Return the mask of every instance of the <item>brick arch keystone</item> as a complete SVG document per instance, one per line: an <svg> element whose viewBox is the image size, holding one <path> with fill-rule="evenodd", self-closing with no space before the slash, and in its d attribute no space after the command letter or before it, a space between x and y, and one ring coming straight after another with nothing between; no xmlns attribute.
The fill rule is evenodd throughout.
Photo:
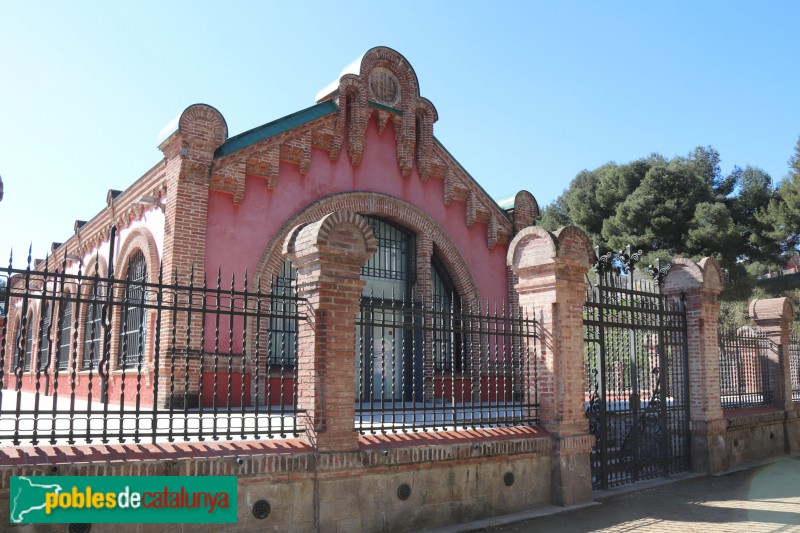
<svg viewBox="0 0 800 533"><path fill-rule="evenodd" d="M294 239L298 236L297 226L311 224L332 213L355 213L383 218L397 224L418 235L425 235L431 238L439 260L443 263L451 278L458 294L466 301L479 299L479 292L475 280L467 264L456 245L444 229L427 214L412 204L391 196L369 192L350 192L336 194L322 198L310 204L290 218L273 237L263 253L256 270L259 275L253 277L254 288L260 278L267 280L281 270L287 249L283 244L292 245L287 239L291 231Z"/></svg>

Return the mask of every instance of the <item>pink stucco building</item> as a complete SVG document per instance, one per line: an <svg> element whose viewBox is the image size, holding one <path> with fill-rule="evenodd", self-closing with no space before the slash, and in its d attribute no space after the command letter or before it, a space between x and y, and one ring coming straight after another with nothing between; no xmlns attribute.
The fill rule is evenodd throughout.
<svg viewBox="0 0 800 533"><path fill-rule="evenodd" d="M85 276L81 288L89 299L102 298L102 290L93 290L91 276L155 282L162 266L164 282L193 283L232 285L249 289L293 295L294 268L287 261L283 245L291 229L334 212L354 212L366 217L378 239L378 252L362 270L364 296L397 301L434 301L442 308L490 302L514 306L512 283L506 261L510 239L538 217L538 207L531 193L523 191L500 207L434 137L437 108L420 94L417 76L408 61L394 50L376 46L344 70L339 79L318 93L315 105L229 138L224 116L214 108L200 103L189 107L160 134L160 149L165 157L124 191L109 191L106 208L87 222L77 221L72 236L55 246L46 268ZM77 394L100 390L97 374L89 372L103 352L99 313L79 301L68 309L31 303L24 311L19 304L9 312L8 341L26 336L28 346L9 346L9 352L25 358L22 390L34 389L37 353L63 353L40 364L70 368L75 362ZM151 403L154 376L152 358L159 320L168 327L154 308L116 310L109 318L123 333L109 337L110 374L107 386L112 399L119 399L126 358L133 364L142 357L141 401ZM194 316L193 350L242 353L244 320L236 317L228 329ZM453 348L440 356L436 395L462 381L463 366ZM214 394L203 364L193 362L189 371L208 383L202 394L192 385L200 403L211 405ZM250 367L233 372L234 387L245 387L250 398L254 372ZM45 320L52 332L39 342L37 334L22 335L21 326L37 329ZM399 367L411 356L395 346L386 357ZM371 334L369 342L399 341L394 330ZM402 376L382 385L386 388L403 388ZM6 376L13 374L11 357L6 358ZM284 352L282 363L291 363L294 355ZM52 389L51 382L39 384L43 391ZM49 325L57 319L61 330ZM272 363L282 362L274 353Z"/></svg>

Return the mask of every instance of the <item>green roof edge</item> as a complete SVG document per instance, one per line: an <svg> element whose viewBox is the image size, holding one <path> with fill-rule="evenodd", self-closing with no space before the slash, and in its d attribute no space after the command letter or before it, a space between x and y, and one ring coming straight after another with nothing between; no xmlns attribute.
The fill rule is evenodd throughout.
<svg viewBox="0 0 800 533"><path fill-rule="evenodd" d="M214 157L219 158L230 154L256 143L316 119L332 113L339 109L337 105L333 100L328 100L249 130L230 138L216 150Z"/></svg>

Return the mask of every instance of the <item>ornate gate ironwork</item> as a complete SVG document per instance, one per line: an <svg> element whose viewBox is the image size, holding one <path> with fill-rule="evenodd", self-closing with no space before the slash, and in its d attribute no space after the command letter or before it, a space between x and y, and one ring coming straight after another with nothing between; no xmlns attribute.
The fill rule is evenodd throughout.
<svg viewBox="0 0 800 533"><path fill-rule="evenodd" d="M646 269L650 277L635 270L634 266L642 256L642 250L632 253L630 245L625 252L602 254L596 247L595 279L591 282L584 307L585 361L587 376L586 408L591 432L596 436L596 444L591 454L593 488L602 489L688 470L690 466L688 412L686 331L685 310L682 300L668 298L660 292L660 285L671 265L663 267L657 262Z"/></svg>

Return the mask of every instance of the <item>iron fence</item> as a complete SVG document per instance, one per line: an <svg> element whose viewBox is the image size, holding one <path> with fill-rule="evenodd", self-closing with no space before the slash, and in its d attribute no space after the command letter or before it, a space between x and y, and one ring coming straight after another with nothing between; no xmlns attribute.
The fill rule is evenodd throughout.
<svg viewBox="0 0 800 533"><path fill-rule="evenodd" d="M773 404L773 392L770 380L769 354L777 348L763 331L748 327L743 327L738 329L720 330L718 335L720 376L720 389L722 408L728 409Z"/></svg>
<svg viewBox="0 0 800 533"><path fill-rule="evenodd" d="M791 382L791 391L792 401L796 402L800 402L800 334L795 333L790 336L790 342L788 348L788 353L790 366Z"/></svg>
<svg viewBox="0 0 800 533"><path fill-rule="evenodd" d="M110 264L107 275L100 275L97 264L90 273L67 267L66 258L55 271L33 269L29 255L25 269L4 268L8 283L0 292L7 319L0 332L0 445L31 443L67 443L214 440L299 436L295 361L297 321L305 319L303 300L286 294L279 279L266 281L230 278L230 283L223 282L220 271L212 282L194 272L183 278L162 271L149 272L137 256L124 278L115 278Z"/></svg>
<svg viewBox="0 0 800 533"><path fill-rule="evenodd" d="M436 302L425 304L413 299L403 300L370 297L363 300L357 323L356 400L356 427L361 433L422 431L538 424L537 364L535 355L536 323L535 318L525 316L521 311L456 304L459 300L455 297L445 299L449 306Z"/></svg>

